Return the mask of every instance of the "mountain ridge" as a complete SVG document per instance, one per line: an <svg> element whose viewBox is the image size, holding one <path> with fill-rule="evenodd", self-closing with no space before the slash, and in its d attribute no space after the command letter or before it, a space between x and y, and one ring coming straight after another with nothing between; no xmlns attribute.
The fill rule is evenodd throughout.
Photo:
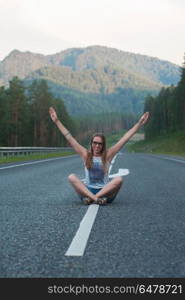
<svg viewBox="0 0 185 300"><path fill-rule="evenodd" d="M100 100L107 98L107 106L111 95L111 99L115 96L119 108L121 102L127 101L131 97L130 101L138 101L136 96L133 98L134 91L138 91L139 94L153 93L159 91L163 86L176 85L180 77L180 67L173 63L150 56L128 52L104 46L95 45L82 48L70 48L54 54L45 55L41 54L33 53L29 51L22 52L18 50L13 50L4 60L0 62L0 86L7 86L12 77L17 76L21 79L27 82L31 82L35 79L43 79L48 81L52 87L52 92L62 98L70 111L72 105L76 105L79 100L79 94L74 96L75 91L85 94L81 97L82 103L87 96L91 94L95 97L100 94ZM74 97L73 101L68 97L64 97L62 91L71 89ZM139 106L139 112L142 106L140 101ZM123 92L121 94L117 93L118 90Z"/></svg>
<svg viewBox="0 0 185 300"><path fill-rule="evenodd" d="M129 72L139 73L145 76L149 74L151 79L158 81L161 81L161 84L167 84L170 82L163 82L159 76L157 78L157 71L156 69L160 63L165 68L169 71L169 66L173 66L176 71L180 67L173 63L153 57L147 56L148 55L137 54L103 46L89 46L85 48L70 48L59 52L55 54L46 55L35 53L28 51L23 52L15 49L2 61L0 63L0 76L1 80L5 79L10 79L14 76L18 76L22 79L26 77L29 73L37 70L43 67L58 66L63 66L70 67L72 71L92 70L101 67L108 67L122 68ZM151 70L149 66L155 65L155 70Z"/></svg>

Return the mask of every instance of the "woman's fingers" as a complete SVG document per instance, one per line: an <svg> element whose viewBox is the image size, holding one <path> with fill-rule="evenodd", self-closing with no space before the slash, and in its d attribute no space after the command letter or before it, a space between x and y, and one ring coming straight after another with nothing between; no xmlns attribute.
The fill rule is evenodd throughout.
<svg viewBox="0 0 185 300"><path fill-rule="evenodd" d="M50 107L49 110L50 113L53 113L54 111L53 107Z"/></svg>
<svg viewBox="0 0 185 300"><path fill-rule="evenodd" d="M149 116L149 112L145 112L141 118L140 121L141 125L144 125L146 122Z"/></svg>
<svg viewBox="0 0 185 300"><path fill-rule="evenodd" d="M149 116L149 112L146 112L144 118L144 123L146 123L146 121L147 121Z"/></svg>

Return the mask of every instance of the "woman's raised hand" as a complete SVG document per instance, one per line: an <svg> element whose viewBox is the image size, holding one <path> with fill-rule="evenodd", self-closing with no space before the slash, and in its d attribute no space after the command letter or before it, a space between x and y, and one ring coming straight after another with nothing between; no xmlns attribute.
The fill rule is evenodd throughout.
<svg viewBox="0 0 185 300"><path fill-rule="evenodd" d="M51 118L53 122L56 122L58 119L57 114L54 108L52 107L49 108L49 113Z"/></svg>
<svg viewBox="0 0 185 300"><path fill-rule="evenodd" d="M149 116L149 112L145 112L141 117L139 121L139 123L141 126L145 124L148 120Z"/></svg>

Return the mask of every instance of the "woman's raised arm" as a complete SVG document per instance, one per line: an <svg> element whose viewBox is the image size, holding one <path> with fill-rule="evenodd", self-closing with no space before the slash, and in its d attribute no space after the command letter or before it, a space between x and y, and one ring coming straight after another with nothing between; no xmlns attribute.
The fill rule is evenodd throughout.
<svg viewBox="0 0 185 300"><path fill-rule="evenodd" d="M74 150L85 160L86 160L87 154L87 149L85 148L76 141L76 140L62 123L59 119L58 120L57 114L54 108L52 107L49 108L49 113L52 120L53 121L64 136Z"/></svg>
<svg viewBox="0 0 185 300"><path fill-rule="evenodd" d="M118 142L110 148L108 149L107 153L107 157L108 161L111 161L113 157L114 157L116 153L120 151L120 150L123 146L123 145L127 143L130 139L140 128L143 125L147 122L149 116L149 112L145 112L136 124L129 130L128 130Z"/></svg>

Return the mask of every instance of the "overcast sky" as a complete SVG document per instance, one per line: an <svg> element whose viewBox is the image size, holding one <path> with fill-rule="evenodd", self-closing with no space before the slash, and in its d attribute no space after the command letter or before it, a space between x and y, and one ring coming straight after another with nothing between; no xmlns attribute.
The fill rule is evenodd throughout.
<svg viewBox="0 0 185 300"><path fill-rule="evenodd" d="M0 60L3 60L12 50L17 49L21 51L29 51L44 54L54 54L68 48L75 47L84 47L92 45L101 45L116 48L120 50L143 54L170 61L177 64L182 65L185 48L185 0L0 0Z"/></svg>

